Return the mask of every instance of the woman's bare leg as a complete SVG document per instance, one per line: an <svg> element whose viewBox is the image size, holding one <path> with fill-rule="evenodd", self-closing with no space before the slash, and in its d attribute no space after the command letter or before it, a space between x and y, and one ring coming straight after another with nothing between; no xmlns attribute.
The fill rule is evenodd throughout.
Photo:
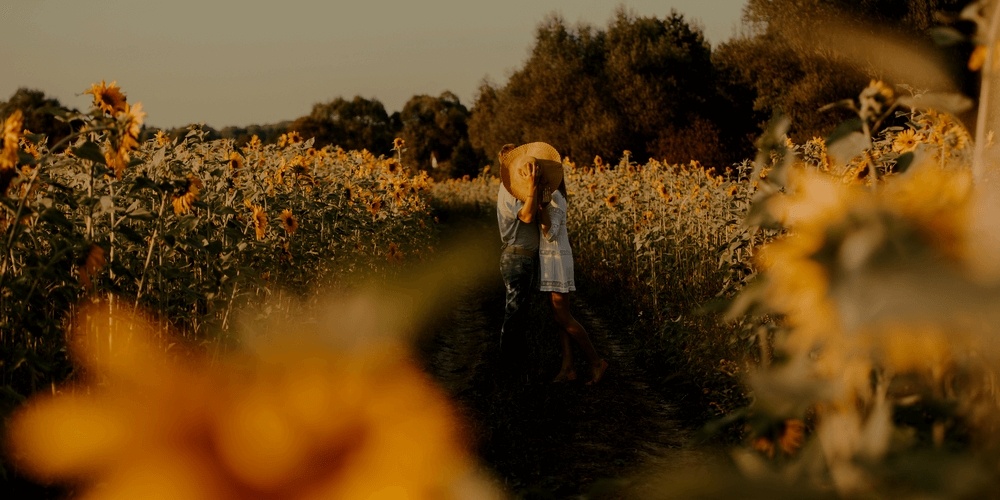
<svg viewBox="0 0 1000 500"><path fill-rule="evenodd" d="M597 383L603 376L608 366L607 362L598 355L590 340L587 331L572 315L568 293L552 292L551 299L556 320L562 327L568 338L572 338L581 348L587 358L591 368L591 377L587 384Z"/></svg>
<svg viewBox="0 0 1000 500"><path fill-rule="evenodd" d="M562 351L562 358L561 367L559 372L552 382L562 382L575 380L577 376L573 364L573 354L569 336L563 328L559 331Z"/></svg>

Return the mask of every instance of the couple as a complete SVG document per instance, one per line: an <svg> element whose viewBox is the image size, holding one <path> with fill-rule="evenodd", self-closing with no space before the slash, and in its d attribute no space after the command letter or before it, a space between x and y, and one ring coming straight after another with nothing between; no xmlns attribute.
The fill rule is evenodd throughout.
<svg viewBox="0 0 1000 500"><path fill-rule="evenodd" d="M609 364L597 354L585 329L571 314L569 292L575 290L572 254L566 228L567 201L561 157L551 145L539 141L519 146L505 145L499 153L501 184L498 194L497 215L502 245L500 268L506 287L506 300L504 321L501 333L501 353L508 365L527 350L525 334L527 305L538 281L542 292L549 293L555 318L561 329L562 364L554 382L572 381L577 378L574 366L571 339L577 343L589 361L588 386L600 382Z"/></svg>

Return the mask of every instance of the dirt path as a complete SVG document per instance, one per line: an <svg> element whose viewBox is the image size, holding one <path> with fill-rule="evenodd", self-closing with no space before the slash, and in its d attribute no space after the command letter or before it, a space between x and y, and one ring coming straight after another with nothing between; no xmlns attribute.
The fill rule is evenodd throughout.
<svg viewBox="0 0 1000 500"><path fill-rule="evenodd" d="M541 293L529 312L539 320L529 334L528 368L517 381L502 381L497 375L498 340L503 311L503 287L498 271L495 278L455 291L452 311L432 326L420 348L427 370L443 386L466 417L478 456L513 495L526 498L607 498L626 497L639 486L634 476L650 468L663 470L700 461L701 453L689 445L694 433L691 425L679 420L679 412L670 399L669 388L656 387L634 366L635 350L629 338L621 336L575 293L574 314L588 330L596 349L611 364L607 376L597 386L586 386L580 381L556 384L550 382L560 365L555 323ZM585 367L578 363L577 373L585 374ZM498 254L483 257L498 259Z"/></svg>

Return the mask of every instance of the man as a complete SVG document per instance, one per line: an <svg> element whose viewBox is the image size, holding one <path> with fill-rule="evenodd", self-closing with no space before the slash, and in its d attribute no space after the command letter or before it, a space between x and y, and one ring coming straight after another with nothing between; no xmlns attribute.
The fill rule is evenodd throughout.
<svg viewBox="0 0 1000 500"><path fill-rule="evenodd" d="M516 147L506 144L499 153L501 180L497 200L497 217L501 240L500 270L506 287L506 299L504 319L501 331L501 356L508 370L522 363L527 344L525 335L527 306L530 298L537 290L536 286L539 239L539 230L536 218L540 201L546 193L550 194L560 182L562 175L561 158L553 147L545 143L535 142Z"/></svg>

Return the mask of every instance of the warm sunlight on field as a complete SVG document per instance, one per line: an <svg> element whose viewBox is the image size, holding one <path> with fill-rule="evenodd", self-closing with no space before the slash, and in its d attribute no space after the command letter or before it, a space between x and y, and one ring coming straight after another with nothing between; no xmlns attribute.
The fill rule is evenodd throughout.
<svg viewBox="0 0 1000 500"><path fill-rule="evenodd" d="M195 125L182 134L142 134L147 113L114 82L101 81L82 91L93 98L90 109L66 118L75 128L57 142L27 129L20 109L4 117L0 155L0 334L5 474L38 491L84 498L493 498L545 496L671 498L709 497L976 498L996 491L1000 453L1000 339L999 192L997 45L1000 7L986 0L966 9L961 18L976 27L965 70L980 78L979 95L965 96L957 88L927 91L902 83L907 67L936 86L948 69L887 34L859 34L846 44L884 41L882 73L816 113L839 112L842 119L827 136L794 139L792 117L774 114L757 141L757 157L729 165L636 158L628 149L615 158L562 158L568 228L580 291L573 303L611 365L600 385L551 378L546 350L556 344L548 303L530 306L547 316L534 322L523 371L498 373L493 357L505 304L497 277L496 208L501 182L493 165L472 168L458 152L428 168L411 162L421 145L397 136L385 155L317 143L292 129L272 141L211 139ZM709 150L725 135L690 115L709 142L679 146L664 132L649 143L671 153ZM567 456L530 456L538 443L561 431ZM855 46L843 58L862 58Z"/></svg>

